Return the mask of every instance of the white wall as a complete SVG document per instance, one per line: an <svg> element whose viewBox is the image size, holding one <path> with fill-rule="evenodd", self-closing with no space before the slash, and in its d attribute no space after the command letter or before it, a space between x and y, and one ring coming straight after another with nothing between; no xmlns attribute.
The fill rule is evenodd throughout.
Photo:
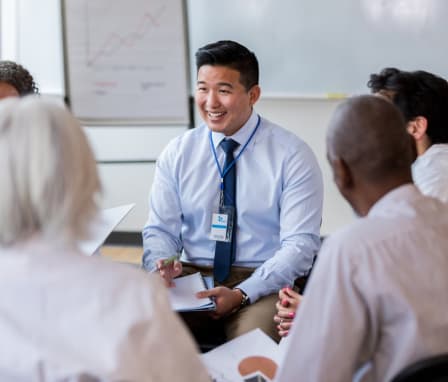
<svg viewBox="0 0 448 382"><path fill-rule="evenodd" d="M138 205L119 226L118 231L140 231L145 222L147 214L147 199L154 170L154 163L144 162L156 158L167 142L174 136L184 131L186 127L128 127L91 127L86 130L99 162L99 171L103 182L104 192L103 207L109 207L132 202ZM61 34L59 0L0 0L2 8L0 29L2 40L2 59L10 59L18 61L28 68L35 77L44 96L49 96L62 100L64 91L62 41ZM315 152L323 172L325 193L322 233L327 234L353 219L353 214L348 206L339 195L332 181L332 177L325 158L325 131L327 122L338 101L319 99L278 99L261 99L256 106L257 111L267 118L293 131L308 143ZM114 163L114 161L126 161L126 163ZM132 163L133 159L139 163Z"/></svg>

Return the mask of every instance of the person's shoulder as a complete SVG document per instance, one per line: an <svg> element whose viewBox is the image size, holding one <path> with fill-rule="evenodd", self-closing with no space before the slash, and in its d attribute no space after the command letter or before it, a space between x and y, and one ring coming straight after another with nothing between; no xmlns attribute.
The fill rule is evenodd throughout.
<svg viewBox="0 0 448 382"><path fill-rule="evenodd" d="M439 181L438 187L434 188L432 193L422 193L420 198L416 201L414 206L416 213L418 216L418 223L424 227L420 229L426 229L431 230L433 234L435 231L448 232L448 193L447 189L448 185L448 178L445 178ZM443 184L446 187L442 187Z"/></svg>
<svg viewBox="0 0 448 382"><path fill-rule="evenodd" d="M76 298L81 301L86 298L96 301L102 306L112 310L114 306L125 305L142 314L150 314L143 301L151 302L155 300L154 295L156 290L163 289L163 285L158 284L153 276L133 266L112 261L99 255L88 256L80 252L74 244L60 243L55 240L38 237L18 245L10 250L11 254L26 260L33 269L33 285L45 285L45 289L51 286L45 280L51 278L53 286L62 286L67 289L67 296L71 296L75 303Z"/></svg>
<svg viewBox="0 0 448 382"><path fill-rule="evenodd" d="M256 144L258 144L273 157L277 158L287 164L288 173L293 174L300 174L301 177L310 177L314 179L322 178L320 168L315 153L307 143L294 133L281 126L266 119L262 118L262 128L259 137L256 138ZM322 179L318 181L322 184Z"/></svg>
<svg viewBox="0 0 448 382"><path fill-rule="evenodd" d="M269 135L274 139L284 142L294 144L306 144L301 138L291 131L284 127L261 116L261 121L263 128L264 132Z"/></svg>
<svg viewBox="0 0 448 382"><path fill-rule="evenodd" d="M430 156L432 155L437 156L441 156L446 157L448 154L448 143L438 143L440 144L435 144L431 145L423 155L423 158L425 155Z"/></svg>
<svg viewBox="0 0 448 382"><path fill-rule="evenodd" d="M125 281L127 285L151 284L153 282L148 273L135 264L116 262L100 256L94 256L90 258L84 257L84 266L90 268L93 274L94 272L108 280L110 280L114 283L118 283L118 280Z"/></svg>
<svg viewBox="0 0 448 382"><path fill-rule="evenodd" d="M306 142L293 132L267 119L262 117L261 119L262 123L262 127L261 132L259 139L264 139L270 141L274 145L281 148L287 153L302 152L306 152L312 154L312 151L310 147Z"/></svg>
<svg viewBox="0 0 448 382"><path fill-rule="evenodd" d="M156 275L148 272L133 264L128 264L116 262L98 256L87 258L84 256L79 259L79 266L78 271L84 275L82 279L86 282L92 282L95 286L91 291L92 294L101 296L102 301L113 300L123 305L131 306L137 312L146 313L150 314L159 293L165 293L165 288Z"/></svg>
<svg viewBox="0 0 448 382"><path fill-rule="evenodd" d="M422 156L417 158L416 163L418 164L420 159L426 171L432 171L437 178L448 178L448 144L435 144L430 147ZM436 173L439 172L439 174Z"/></svg>
<svg viewBox="0 0 448 382"><path fill-rule="evenodd" d="M162 157L176 155L186 150L190 150L197 145L200 140L206 140L208 136L208 132L209 130L205 124L201 124L194 128L186 130L186 131L171 139L164 149L161 154Z"/></svg>
<svg viewBox="0 0 448 382"><path fill-rule="evenodd" d="M387 233L387 229L384 228L384 219L373 217L360 217L335 231L325 238L322 247L321 251L334 253L334 256L342 256L359 258L364 249L374 247L376 242L382 241Z"/></svg>
<svg viewBox="0 0 448 382"><path fill-rule="evenodd" d="M369 253L373 256L380 257L382 252L378 249L383 248L387 252L391 250L398 250L398 246L406 249L411 241L429 234L435 235L436 233L445 232L448 227L448 205L435 198L423 195L418 191L408 200L402 200L383 209L367 216L357 218L352 222L337 230L326 238L321 248L348 254L352 253L355 257L359 258L363 252L366 257Z"/></svg>
<svg viewBox="0 0 448 382"><path fill-rule="evenodd" d="M207 126L206 125L202 123L196 127L187 129L186 131L176 137L172 139L170 143L179 144L183 144L188 143L193 140L202 139L207 138L209 130Z"/></svg>
<svg viewBox="0 0 448 382"><path fill-rule="evenodd" d="M55 251L44 258L45 262L52 267L63 270L70 278L75 279L79 274L86 283L93 283L99 287L111 288L135 285L148 284L148 280L147 273L141 269L135 264L113 261L101 255L96 255L88 256L80 252L78 249L70 247L64 247L64 254Z"/></svg>

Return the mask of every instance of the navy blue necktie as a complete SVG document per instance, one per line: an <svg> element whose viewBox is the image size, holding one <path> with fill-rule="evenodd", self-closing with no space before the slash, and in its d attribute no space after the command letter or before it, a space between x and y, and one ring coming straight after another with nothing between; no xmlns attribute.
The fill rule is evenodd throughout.
<svg viewBox="0 0 448 382"><path fill-rule="evenodd" d="M229 276L231 266L235 259L236 237L236 165L235 163L225 175L223 181L223 202L224 206L231 206L235 208L233 224L232 237L230 242L217 241L216 244L214 262L214 279L220 283L224 282ZM220 144L226 155L223 171L227 169L229 165L233 162L234 158L233 152L239 145L239 143L231 139L225 139Z"/></svg>

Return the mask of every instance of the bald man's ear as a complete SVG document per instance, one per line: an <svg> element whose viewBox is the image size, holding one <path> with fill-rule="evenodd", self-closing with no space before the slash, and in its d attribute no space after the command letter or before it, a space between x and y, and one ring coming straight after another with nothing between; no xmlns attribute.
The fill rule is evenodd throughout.
<svg viewBox="0 0 448 382"><path fill-rule="evenodd" d="M351 189L354 183L353 180L353 176L351 171L349 167L346 163L342 158L335 158L331 163L333 170L333 174L334 180L338 188L343 195L345 195L345 191Z"/></svg>
<svg viewBox="0 0 448 382"><path fill-rule="evenodd" d="M412 120L408 122L407 127L407 132L413 137L415 141L419 141L425 138L427 129L427 119L422 116L418 116Z"/></svg>

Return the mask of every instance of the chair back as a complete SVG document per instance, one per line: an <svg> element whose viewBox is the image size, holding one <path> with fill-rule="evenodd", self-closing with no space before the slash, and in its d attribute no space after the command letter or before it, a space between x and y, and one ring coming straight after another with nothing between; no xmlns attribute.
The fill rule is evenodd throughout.
<svg viewBox="0 0 448 382"><path fill-rule="evenodd" d="M448 382L448 353L434 356L420 360L406 367L393 378L391 382Z"/></svg>

